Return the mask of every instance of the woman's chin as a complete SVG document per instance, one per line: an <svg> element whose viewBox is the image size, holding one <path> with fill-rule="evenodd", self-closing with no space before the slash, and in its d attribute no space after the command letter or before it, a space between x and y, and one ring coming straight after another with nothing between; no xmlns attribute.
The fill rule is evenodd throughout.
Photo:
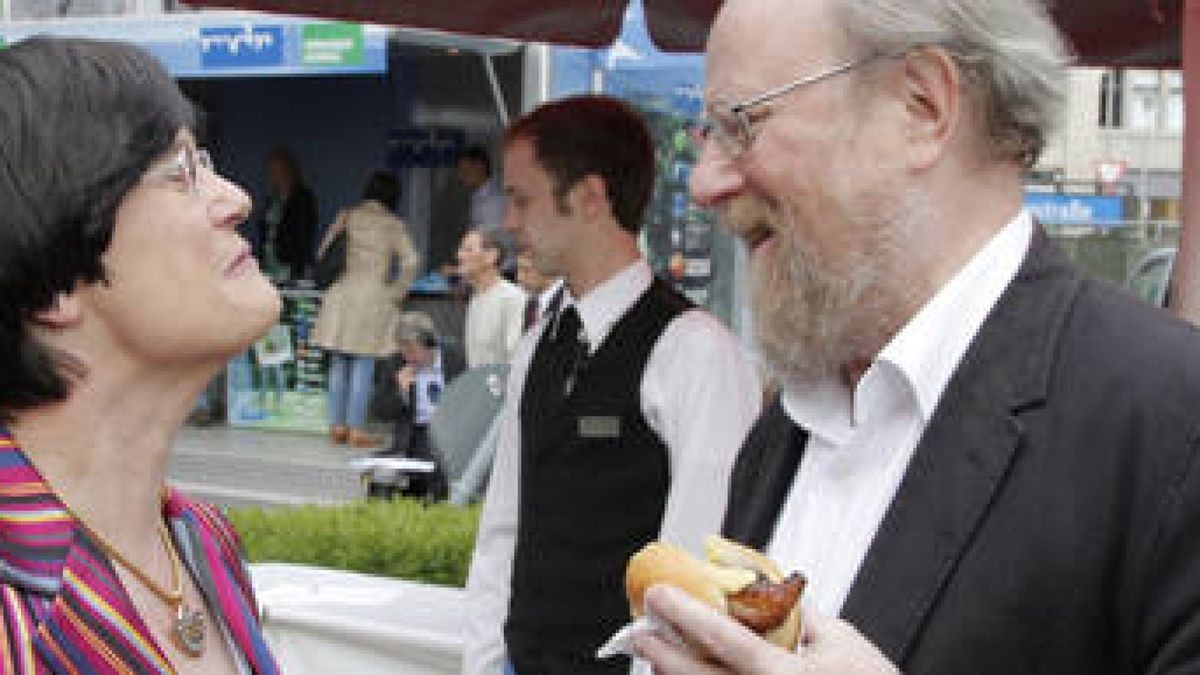
<svg viewBox="0 0 1200 675"><path fill-rule="evenodd" d="M232 332L245 336L247 347L268 331L279 319L282 309L282 300L277 290L264 280L263 284L252 290L248 289L238 295L235 299L233 325L238 328Z"/></svg>

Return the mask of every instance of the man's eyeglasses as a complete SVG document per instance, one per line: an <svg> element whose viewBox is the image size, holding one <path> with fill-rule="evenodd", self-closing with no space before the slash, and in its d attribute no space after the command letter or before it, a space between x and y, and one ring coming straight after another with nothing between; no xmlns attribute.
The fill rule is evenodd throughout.
<svg viewBox="0 0 1200 675"><path fill-rule="evenodd" d="M185 191L192 194L197 194L199 190L200 169L206 169L213 172L215 168L210 153L205 149L184 145L179 151L172 161L156 169L151 169L146 176L159 179L181 187Z"/></svg>
<svg viewBox="0 0 1200 675"><path fill-rule="evenodd" d="M851 70L877 58L873 55L844 62L816 73L802 76L788 83L734 104L721 104L713 106L693 129L693 141L700 151L710 142L715 142L719 148L731 158L736 158L748 149L755 139L755 132L750 112L756 108L792 92L799 88L828 79Z"/></svg>

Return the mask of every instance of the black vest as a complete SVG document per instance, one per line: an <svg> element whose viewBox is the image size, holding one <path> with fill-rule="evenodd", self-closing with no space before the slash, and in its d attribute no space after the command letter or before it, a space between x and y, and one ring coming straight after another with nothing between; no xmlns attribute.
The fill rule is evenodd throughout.
<svg viewBox="0 0 1200 675"><path fill-rule="evenodd" d="M520 507L509 613L505 634L509 655L521 675L540 673L628 672L628 660L596 661L593 653L609 636L630 620L623 579L627 559L646 542L657 539L669 484L669 464L666 446L642 417L640 393L643 374L651 352L669 323L693 305L657 278L611 330L600 347L580 369L569 397L559 405L548 391L559 391L560 384L547 382L546 359L539 358L552 333L548 327L532 359L520 406L521 438Z"/></svg>

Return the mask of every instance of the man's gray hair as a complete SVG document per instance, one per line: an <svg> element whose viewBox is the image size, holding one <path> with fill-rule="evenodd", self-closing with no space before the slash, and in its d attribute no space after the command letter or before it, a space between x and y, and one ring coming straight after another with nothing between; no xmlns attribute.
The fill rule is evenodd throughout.
<svg viewBox="0 0 1200 675"><path fill-rule="evenodd" d="M398 342L417 341L432 347L440 341L440 337L433 321L427 314L420 312L405 312L401 316L396 329L396 338Z"/></svg>
<svg viewBox="0 0 1200 675"><path fill-rule="evenodd" d="M963 70L965 85L986 122L989 148L995 157L1016 160L1026 167L1034 165L1048 138L1058 125L1065 100L1066 66L1071 59L1069 49L1049 16L1042 0L834 0L833 4L852 43L873 53L898 54L920 46L937 46L946 50Z"/></svg>

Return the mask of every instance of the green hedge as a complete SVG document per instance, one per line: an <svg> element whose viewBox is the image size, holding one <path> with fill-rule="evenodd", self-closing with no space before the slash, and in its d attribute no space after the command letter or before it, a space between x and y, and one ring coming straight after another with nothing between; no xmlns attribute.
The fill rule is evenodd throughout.
<svg viewBox="0 0 1200 675"><path fill-rule="evenodd" d="M244 542L251 562L290 562L447 585L464 586L477 528L479 508L460 508L442 504L427 506L412 500L379 501L373 500L341 506L312 506L264 509L234 509L228 514Z"/></svg>

